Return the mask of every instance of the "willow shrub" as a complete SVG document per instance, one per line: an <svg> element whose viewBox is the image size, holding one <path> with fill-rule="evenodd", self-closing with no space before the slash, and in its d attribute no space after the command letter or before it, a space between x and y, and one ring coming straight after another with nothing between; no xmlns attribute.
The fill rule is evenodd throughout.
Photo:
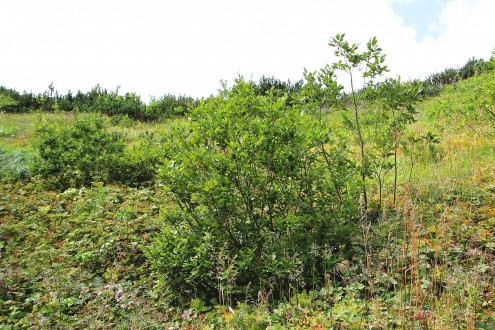
<svg viewBox="0 0 495 330"><path fill-rule="evenodd" d="M185 302L194 297L226 303L236 299L257 298L266 294L281 297L294 290L318 287L324 280L324 276L340 258L350 254L357 229L359 182L354 163L348 157L348 150L343 141L332 140L326 124L297 105L288 106L283 98L277 98L272 94L256 95L253 84L239 78L231 89L224 87L218 96L203 103L191 112L191 122L187 125L177 125L171 129L165 162L159 173L160 180L175 200L175 209L165 217L163 231L155 239L147 254L171 299Z"/></svg>

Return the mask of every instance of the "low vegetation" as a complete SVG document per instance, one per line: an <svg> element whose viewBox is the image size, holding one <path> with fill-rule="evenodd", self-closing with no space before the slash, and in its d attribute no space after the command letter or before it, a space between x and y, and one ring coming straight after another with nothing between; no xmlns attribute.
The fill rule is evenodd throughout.
<svg viewBox="0 0 495 330"><path fill-rule="evenodd" d="M0 90L0 223L0 329L92 328L141 329L495 329L495 82L494 61L470 60L463 68L447 70L420 83L395 79L379 80L386 70L384 54L373 37L364 49L347 42L344 35L338 35L330 41L341 61L315 72L304 71L305 80L294 84L264 77L257 83L238 77L232 86L223 85L218 94L205 100L167 95L144 105L135 94L120 95L97 87L90 92L60 97L52 86L44 95L21 94L5 88ZM344 93L335 73L339 70L364 83Z"/></svg>

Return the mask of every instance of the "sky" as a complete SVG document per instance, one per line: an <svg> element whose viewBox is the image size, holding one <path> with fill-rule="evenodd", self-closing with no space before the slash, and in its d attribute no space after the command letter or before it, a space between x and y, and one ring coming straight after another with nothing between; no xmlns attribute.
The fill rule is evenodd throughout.
<svg viewBox="0 0 495 330"><path fill-rule="evenodd" d="M230 82L240 74L249 79L257 80L263 75L293 81L301 79L304 68L317 70L336 60L328 43L331 37L344 32L349 42L364 44L375 35L385 54L391 77L400 75L403 79L425 78L428 74L441 71L446 68L463 66L470 57L489 59L495 47L495 0L200 0L3 0L0 12L0 85L22 91L41 93L53 82L54 87L62 93L80 90L86 92L98 84L110 90L119 89L120 93L135 92L147 103L151 97L158 97L168 94L204 97L217 93L221 79Z"/></svg>

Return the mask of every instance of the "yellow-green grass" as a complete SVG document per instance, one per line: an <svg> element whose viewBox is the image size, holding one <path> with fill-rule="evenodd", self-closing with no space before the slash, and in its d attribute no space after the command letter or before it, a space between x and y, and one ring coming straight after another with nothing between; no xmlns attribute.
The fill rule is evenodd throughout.
<svg viewBox="0 0 495 330"><path fill-rule="evenodd" d="M3 146L16 149L31 149L35 141L35 130L38 125L47 122L56 122L63 125L64 123L73 121L76 116L101 116L101 114L91 113L84 113L76 114L72 112L57 112L53 113L41 112L29 112L31 113L14 114L4 113L0 114L0 145ZM184 122L188 119L165 120L158 122L141 122L130 120L122 122L108 118L109 130L120 132L124 134L130 146L140 140L143 134L147 133L161 134L166 131L170 126L171 122Z"/></svg>

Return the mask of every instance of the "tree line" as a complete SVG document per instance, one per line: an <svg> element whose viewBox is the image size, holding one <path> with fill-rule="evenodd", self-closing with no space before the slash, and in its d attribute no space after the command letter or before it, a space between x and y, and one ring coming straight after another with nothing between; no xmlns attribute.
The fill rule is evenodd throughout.
<svg viewBox="0 0 495 330"><path fill-rule="evenodd" d="M43 93L37 94L25 91L19 92L11 88L0 86L0 111L11 113L22 113L39 110L44 111L63 111L96 112L111 116L127 116L132 119L144 121L151 121L188 115L200 103L199 99L184 95L165 94L160 97L153 97L148 104L144 103L136 93L130 92L120 95L119 88L109 90L97 85L87 92L79 91L75 93L69 91L65 94L58 92L52 82ZM425 97L438 95L445 86L456 82L493 69L493 62L472 57L460 68L447 68L440 72L431 74L423 80L417 80L413 83L421 87L421 96ZM262 76L257 82L252 82L254 90L257 95L265 95L271 91L278 96L287 95L286 102L291 103L297 98L307 82L301 79L295 82L286 81L273 77ZM341 91L340 97L349 101L347 92Z"/></svg>

